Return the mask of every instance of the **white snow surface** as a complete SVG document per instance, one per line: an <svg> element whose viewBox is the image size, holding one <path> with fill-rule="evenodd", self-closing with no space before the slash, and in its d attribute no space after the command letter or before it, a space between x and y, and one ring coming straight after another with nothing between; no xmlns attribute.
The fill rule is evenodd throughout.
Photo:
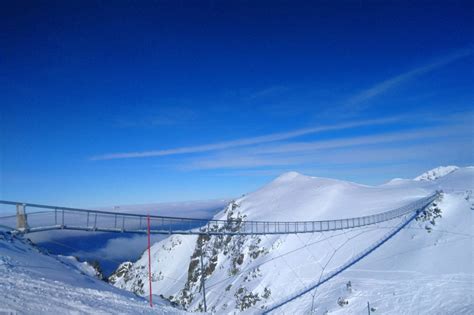
<svg viewBox="0 0 474 315"><path fill-rule="evenodd" d="M79 262L73 257L47 255L22 238L12 236L4 231L0 231L0 314L124 314L176 314L185 313L159 302L154 308L150 308L148 301L129 292L118 289L94 277L96 272L89 264Z"/></svg>
<svg viewBox="0 0 474 315"><path fill-rule="evenodd" d="M435 168L424 173L414 178L414 180L419 181L431 181L447 175L459 169L459 167L455 166L441 166L436 168Z"/></svg>
<svg viewBox="0 0 474 315"><path fill-rule="evenodd" d="M246 220L285 221L306 221L355 217L387 211L429 195L440 189L445 191L436 203L442 211L442 217L435 220L435 226L428 222L414 221L369 256L314 291L276 310L274 314L367 314L367 301L376 309L376 314L474 314L474 240L473 208L474 168L468 167L451 171L430 180L398 180L377 186L369 186L332 179L305 176L295 172L286 173L262 188L237 200L215 216L216 219L226 219L230 212ZM320 233L292 235L222 237L212 236L205 243L204 258L207 303L208 309L217 314L233 314L240 311L251 314L260 313L265 307L284 300L297 291L312 285L324 274L342 265L353 256L367 248L400 223L402 219L395 219L381 224L348 230ZM202 308L201 274L198 262L198 236L175 235L152 245L153 292L182 304L190 311ZM141 290L140 294L148 294L147 281L148 257L146 251L125 276L119 278L115 285L128 290ZM348 303L341 306L337 303L340 298ZM351 281L351 290L345 286Z"/></svg>
<svg viewBox="0 0 474 315"><path fill-rule="evenodd" d="M56 257L62 262L70 265L84 274L89 276L92 277L98 277L99 275L98 271L87 262L83 261L84 262L78 261L77 257L72 256L68 256L58 255Z"/></svg>

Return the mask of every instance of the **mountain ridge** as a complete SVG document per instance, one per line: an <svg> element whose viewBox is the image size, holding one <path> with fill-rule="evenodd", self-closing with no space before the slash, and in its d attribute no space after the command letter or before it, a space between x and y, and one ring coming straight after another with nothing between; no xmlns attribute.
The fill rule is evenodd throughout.
<svg viewBox="0 0 474 315"><path fill-rule="evenodd" d="M459 168L458 166L450 165L448 166L439 166L421 174L413 179L413 180L418 181L432 181L445 176L449 174L458 170Z"/></svg>

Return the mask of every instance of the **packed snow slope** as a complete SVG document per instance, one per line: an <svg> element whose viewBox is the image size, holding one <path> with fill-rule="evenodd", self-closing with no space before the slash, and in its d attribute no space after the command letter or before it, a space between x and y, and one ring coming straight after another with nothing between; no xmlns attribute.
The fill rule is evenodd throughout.
<svg viewBox="0 0 474 315"><path fill-rule="evenodd" d="M58 256L49 255L42 252L29 242L4 231L0 231L0 313L17 314L153 314L174 314L185 313L165 305L158 305L152 310L146 300L129 292L118 289L96 278L97 272L89 264L78 262L74 257Z"/></svg>
<svg viewBox="0 0 474 315"><path fill-rule="evenodd" d="M467 167L446 171L443 167L427 172L422 180L393 180L380 186L367 186L338 180L305 176L294 172L284 174L259 190L234 201L216 215L215 219L281 221L306 221L355 217L388 211L441 190L446 191L414 221L369 256L316 290L276 310L275 314L367 314L367 301L379 314L470 314L474 311L473 212L474 167ZM260 313L272 304L284 301L295 292L311 286L323 275L337 268L381 238L404 219L399 218L376 225L347 230L312 234L257 236L172 236L152 246L152 291L191 311L203 310L201 280L205 279L207 309L216 314ZM110 279L116 286L144 295L148 294L147 275L148 258L146 252L136 263L123 263ZM203 269L200 264L201 254L203 258Z"/></svg>

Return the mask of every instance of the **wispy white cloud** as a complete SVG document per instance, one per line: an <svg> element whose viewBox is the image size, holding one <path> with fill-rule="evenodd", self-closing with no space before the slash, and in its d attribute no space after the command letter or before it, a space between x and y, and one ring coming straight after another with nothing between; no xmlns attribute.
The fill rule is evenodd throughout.
<svg viewBox="0 0 474 315"><path fill-rule="evenodd" d="M436 145L440 153L435 153L440 156L448 153L442 151L449 147L451 148L450 152L456 152L459 156L465 148L465 143L459 139L469 139L473 136L472 129L469 125L444 125L444 126L364 136L340 138L332 140L292 143L278 143L270 145L251 148L242 152L231 150L209 156L189 159L181 167L186 170L238 169L270 167L295 166L324 163L326 165L333 163L348 163L368 161L378 162L389 159L395 160L399 158L420 158L426 156L426 152L432 151L431 145ZM454 151L454 147L459 148Z"/></svg>
<svg viewBox="0 0 474 315"><path fill-rule="evenodd" d="M360 111L368 106L366 103L373 98L391 89L396 87L409 80L416 77L430 72L447 65L462 58L472 55L474 51L471 49L464 49L443 57L429 64L413 69L381 82L351 97L346 103L346 107L354 108L355 107Z"/></svg>
<svg viewBox="0 0 474 315"><path fill-rule="evenodd" d="M459 134L466 134L472 129L467 126L457 126L448 130L444 127L435 127L385 133L365 136L349 137L322 141L300 142L287 143L281 144L281 143L269 146L259 148L255 148L254 153L264 154L271 153L281 153L302 152L341 148L347 148L355 146L400 142L422 139L429 139L449 136Z"/></svg>
<svg viewBox="0 0 474 315"><path fill-rule="evenodd" d="M395 161L418 161L435 157L439 159L443 158L449 161L454 161L461 157L466 158L467 153L464 147L466 139L461 139L451 142L445 142L439 139L431 139L418 144L405 144L401 146L392 147L385 145L373 148L353 148L349 149L345 148L326 150L322 151L318 154L281 154L261 156L257 155L250 156L240 155L202 159L190 162L185 167L186 170L234 169L256 169L266 167L284 167L293 168L311 165L328 167L336 165L350 165L362 163L377 163Z"/></svg>
<svg viewBox="0 0 474 315"><path fill-rule="evenodd" d="M294 155L317 150L346 147L361 145L413 140L433 137L438 133L420 130L412 132L402 132L395 134L374 135L363 137L313 142L297 142L282 144L277 142L298 138L302 136L324 132L348 129L365 126L389 124L401 120L400 117L357 121L298 129L285 132L275 133L259 136L236 139L232 140L198 145L142 151L109 153L93 156L90 160L108 160L168 156L207 152L222 153L210 162L207 156L204 163L200 163L197 157L189 167L217 168L224 167L238 167L238 165L287 165L290 160L296 163L302 159ZM411 70L379 83L349 98L343 108L347 112L352 110L359 111L369 106L371 99L416 77L438 69L455 61L473 54L473 49L466 49L443 57L431 63ZM253 97L261 97L284 90L284 87L274 87L257 93ZM234 154L228 154L233 148L246 147L245 154L236 159ZM269 160L267 154L287 154L291 152L295 153L291 158L287 157L277 156ZM156 123L163 124L162 120Z"/></svg>
<svg viewBox="0 0 474 315"><path fill-rule="evenodd" d="M137 158L163 156L173 155L214 151L227 149L244 146L260 144L290 139L306 135L329 131L348 129L357 127L387 124L392 123L399 120L399 117L393 117L391 118L375 119L358 121L307 128L299 129L287 132L277 133L254 137L244 138L228 141L196 146L188 146L171 149L167 149L148 151L115 153L100 155L92 157L91 160L109 160L114 159Z"/></svg>

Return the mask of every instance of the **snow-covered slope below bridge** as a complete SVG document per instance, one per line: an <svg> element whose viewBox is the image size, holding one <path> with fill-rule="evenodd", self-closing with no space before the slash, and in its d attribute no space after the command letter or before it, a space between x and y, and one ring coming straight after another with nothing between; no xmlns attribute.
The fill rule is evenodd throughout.
<svg viewBox="0 0 474 315"><path fill-rule="evenodd" d="M159 305L152 309L146 300L129 292L118 289L94 277L94 269L88 265L77 262L73 257L58 257L44 253L23 239L12 235L6 232L0 231L0 313L17 314L136 314L177 314L184 313L166 305Z"/></svg>
<svg viewBox="0 0 474 315"><path fill-rule="evenodd" d="M447 191L428 210L425 215L412 223L368 257L317 290L277 310L276 314L325 314L329 313L348 314L367 314L367 300L382 314L469 314L473 304L474 286L472 197L474 168L461 168L439 178L429 181L399 180L378 186L370 186L330 179L305 176L294 172L284 174L259 190L232 202L214 218L221 219L233 219L275 221L319 220L354 217L387 211L428 195L439 189ZM348 230L313 234L227 237L217 236L172 236L154 245L152 251L153 291L192 311L203 309L201 278L205 277L208 309L218 314L231 314L235 312L258 313L270 305L284 300L296 291L314 284L321 276L336 268L380 239L402 219L397 219L377 225ZM144 255L137 262L124 266L121 273L114 278L115 285L144 295L148 294L147 277L148 256ZM202 253L204 266L201 271L199 260Z"/></svg>

